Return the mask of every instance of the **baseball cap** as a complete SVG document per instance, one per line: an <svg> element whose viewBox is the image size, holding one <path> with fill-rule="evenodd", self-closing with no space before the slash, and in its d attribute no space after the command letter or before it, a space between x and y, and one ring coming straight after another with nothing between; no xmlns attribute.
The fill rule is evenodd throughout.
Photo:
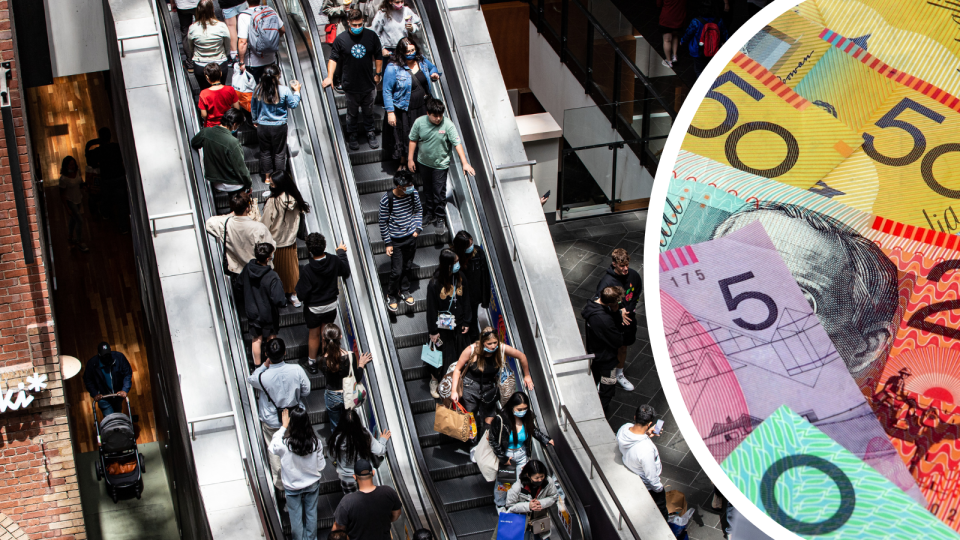
<svg viewBox="0 0 960 540"><path fill-rule="evenodd" d="M373 475L373 469L372 465L369 460L363 459L362 458L355 461L354 470L355 475L360 476Z"/></svg>
<svg viewBox="0 0 960 540"><path fill-rule="evenodd" d="M97 347L97 354L100 356L105 356L110 354L111 350L110 345L106 342L101 342Z"/></svg>

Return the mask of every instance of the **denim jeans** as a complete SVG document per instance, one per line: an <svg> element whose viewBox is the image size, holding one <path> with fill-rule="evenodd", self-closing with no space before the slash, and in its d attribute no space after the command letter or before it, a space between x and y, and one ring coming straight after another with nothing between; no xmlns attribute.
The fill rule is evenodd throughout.
<svg viewBox="0 0 960 540"><path fill-rule="evenodd" d="M344 411L343 396L342 392L336 392L329 390L325 390L324 399L327 411L328 419L331 425L331 429L335 429Z"/></svg>
<svg viewBox="0 0 960 540"><path fill-rule="evenodd" d="M317 509L319 489L319 481L311 486L298 491L285 490L286 498L286 508L290 521L293 540L316 540L318 532L317 521Z"/></svg>
<svg viewBox="0 0 960 540"><path fill-rule="evenodd" d="M110 398L108 399L102 399L97 402L97 404L103 415L105 417L116 412L122 412L123 406L122 408L123 398Z"/></svg>

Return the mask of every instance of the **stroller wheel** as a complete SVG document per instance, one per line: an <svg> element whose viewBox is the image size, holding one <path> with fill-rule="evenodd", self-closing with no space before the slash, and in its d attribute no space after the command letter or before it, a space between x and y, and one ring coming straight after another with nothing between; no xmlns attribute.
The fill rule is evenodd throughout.
<svg viewBox="0 0 960 540"><path fill-rule="evenodd" d="M136 493L136 499L141 499L141 492L138 490Z"/></svg>
<svg viewBox="0 0 960 540"><path fill-rule="evenodd" d="M116 492L111 493L111 495L112 501L116 504L118 502L118 498Z"/></svg>
<svg viewBox="0 0 960 540"><path fill-rule="evenodd" d="M94 465L96 476L98 481L102 480L103 478L103 473L101 468L101 464L98 460Z"/></svg>
<svg viewBox="0 0 960 540"><path fill-rule="evenodd" d="M145 465L145 460L143 454L138 453L138 459L141 471L141 475L142 474L146 472Z"/></svg>

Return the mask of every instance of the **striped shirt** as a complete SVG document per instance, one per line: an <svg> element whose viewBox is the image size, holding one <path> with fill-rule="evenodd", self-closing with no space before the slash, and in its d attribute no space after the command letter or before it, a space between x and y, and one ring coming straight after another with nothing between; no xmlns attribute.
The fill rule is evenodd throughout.
<svg viewBox="0 0 960 540"><path fill-rule="evenodd" d="M379 213L379 226L382 239L386 245L392 244L392 239L402 238L417 232L422 232L422 206L417 192L402 198L394 196L392 213L390 209L390 191L381 198Z"/></svg>

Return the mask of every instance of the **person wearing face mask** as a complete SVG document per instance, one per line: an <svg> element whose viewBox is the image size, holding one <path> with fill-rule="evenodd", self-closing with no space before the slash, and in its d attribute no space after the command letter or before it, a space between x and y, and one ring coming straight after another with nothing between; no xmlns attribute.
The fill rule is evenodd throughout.
<svg viewBox="0 0 960 540"><path fill-rule="evenodd" d="M341 78L341 87L346 96L346 130L349 149L354 151L359 150L358 124L362 123L370 149L379 149L379 143L376 137L373 110L376 92L376 85L380 82L383 56L380 41L376 33L364 27L363 14L358 10L352 9L347 12L347 17L350 27L349 31L336 37L332 45L327 67L327 76L322 82L323 87L331 87L338 65L342 65Z"/></svg>
<svg viewBox="0 0 960 540"><path fill-rule="evenodd" d="M382 44L384 57L393 54L398 42L403 38L409 38L416 34L420 31L421 19L411 8L406 6L404 0L384 0L371 25L371 29L376 32Z"/></svg>
<svg viewBox="0 0 960 540"><path fill-rule="evenodd" d="M522 469L520 476L520 482L514 483L507 494L506 507L507 512L517 514L524 514L528 516L528 523L543 518L550 518L548 509L556 504L558 499L558 491L554 482L548 476L548 470L545 464L538 460L530 460ZM524 536L525 540L543 540L549 537L549 532L544 535L534 534L529 526Z"/></svg>
<svg viewBox="0 0 960 540"><path fill-rule="evenodd" d="M223 113L219 125L201 128L191 140L191 146L197 150L203 150L204 175L217 191L230 192L250 189L252 181L244 159L243 149L239 141L234 135L244 121L244 115L239 109L231 108Z"/></svg>
<svg viewBox="0 0 960 540"><path fill-rule="evenodd" d="M429 339L442 353L442 363L438 368L427 367L431 374L430 389L432 397L439 398L437 390L440 380L446 373L449 366L455 362L459 353L465 345L465 337L471 318L469 310L469 287L460 270L460 263L455 253L448 249L442 249L439 256L439 265L427 287L427 308L426 312L428 327Z"/></svg>
<svg viewBox="0 0 960 540"><path fill-rule="evenodd" d="M386 293L386 302L388 310L392 313L398 313L399 307L398 294L407 306L413 307L416 301L409 291L412 267L417 248L417 238L422 230L422 207L411 174L401 170L394 177L395 188L385 193L380 202L378 219L381 237L385 245L386 254L391 258L391 268Z"/></svg>
<svg viewBox="0 0 960 540"><path fill-rule="evenodd" d="M252 340L252 350L254 363L259 366L261 362L261 343L275 338L279 330L280 315L279 308L284 307L287 301L280 276L269 266L275 250L274 245L267 243L259 243L254 248L255 259L249 261L240 274L240 280L243 286L243 295L245 311Z"/></svg>
<svg viewBox="0 0 960 540"><path fill-rule="evenodd" d="M605 413L614 395L617 382L615 369L618 361L618 352L623 344L623 316L620 310L620 303L623 296L623 289L619 287L606 287L601 292L598 298L586 304L581 313L586 325L586 351L594 355L591 368L595 383L598 387L600 401Z"/></svg>
<svg viewBox="0 0 960 540"><path fill-rule="evenodd" d="M636 310L642 291L642 284L640 274L635 270L630 268L630 257L626 250L617 247L612 253L612 263L605 274L601 276L594 299L597 299L606 287L619 287L625 290L621 307L621 315L623 327L623 344L618 350L618 359L616 371L617 384L627 391L634 391L634 385L628 381L623 372L628 347L636 342L637 325Z"/></svg>
<svg viewBox="0 0 960 540"><path fill-rule="evenodd" d="M394 145L392 158L401 161L400 168L405 168L410 131L415 120L421 116L426 115L426 97L432 96L429 80L438 80L440 75L433 63L422 55L417 44L409 38L404 37L399 41L394 55L392 55L384 73L383 98L388 124L394 128Z"/></svg>
<svg viewBox="0 0 960 540"><path fill-rule="evenodd" d="M122 412L122 403L132 386L132 370L128 360L122 353L111 351L110 345L102 341L97 348L97 354L88 360L83 377L84 385L94 402L96 402L104 417L117 412ZM114 397L104 398L105 395L114 395Z"/></svg>
<svg viewBox="0 0 960 540"><path fill-rule="evenodd" d="M452 243L452 249L457 255L461 263L461 271L467 281L471 305L469 310L473 315L468 335L469 341L477 341L480 335L478 311L478 307L489 308L491 296L491 288L490 273L485 254L480 246L475 244L472 235L466 231L460 231L455 236Z"/></svg>
<svg viewBox="0 0 960 540"><path fill-rule="evenodd" d="M516 392L510 398L490 426L489 443L494 453L500 461L501 469L512 464L517 468L517 480L532 453L532 441L535 439L543 445L554 444L553 440L537 427L535 414L531 408L529 398L524 392ZM507 496L514 483L497 480L495 488L494 498L496 506L501 509L507 505Z"/></svg>

